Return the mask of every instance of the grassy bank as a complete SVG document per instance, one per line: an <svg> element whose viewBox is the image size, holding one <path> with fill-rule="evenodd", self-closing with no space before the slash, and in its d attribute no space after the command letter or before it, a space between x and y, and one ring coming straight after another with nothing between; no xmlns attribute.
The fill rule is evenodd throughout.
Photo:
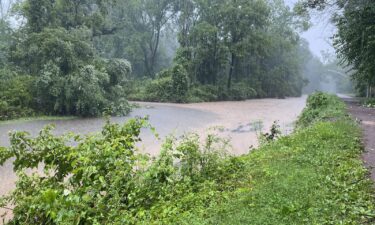
<svg viewBox="0 0 375 225"><path fill-rule="evenodd" d="M296 132L289 136L265 143L259 148L244 156L237 157L225 155L226 142L214 136L209 136L201 146L198 135L188 135L179 142L169 138L162 148L160 156L154 159L136 153L134 145L139 139L139 132L146 122L141 120L131 121L123 126L108 123L104 128L102 134L85 138L76 138L78 145L73 147L66 146L67 137L54 137L47 128L35 140L22 133L13 135L12 148L0 150L0 162L4 162L8 159L14 157L15 167L20 176L16 191L10 196L0 200L0 205L14 205L12 224L260 224L280 225L301 224L375 224L375 211L374 190L360 159L362 149L359 128L346 113L345 105L335 96L318 93L309 97L307 106L299 119ZM21 172L24 168L32 168L42 162L53 172L45 177L29 176ZM27 151L30 146L34 151Z"/></svg>
<svg viewBox="0 0 375 225"><path fill-rule="evenodd" d="M237 158L241 167L228 183L234 184L233 190L219 192L213 201L200 205L171 218L167 223L196 224L257 224L261 225L292 224L375 224L375 205L374 192L371 182L360 158L362 150L359 127L347 116L344 103L335 96L318 93L309 97L307 107L299 118L297 125L297 131L293 134L263 146L247 155ZM196 202L206 198L206 193L197 193L194 197ZM175 201L176 206L182 204Z"/></svg>
<svg viewBox="0 0 375 225"><path fill-rule="evenodd" d="M33 117L24 117L16 119L7 120L3 121L0 121L0 125L13 124L26 122L35 121L48 121L65 120L71 120L77 118L79 118L75 116L37 116Z"/></svg>
<svg viewBox="0 0 375 225"><path fill-rule="evenodd" d="M300 129L294 134L262 147L246 156L240 157L245 167L241 174L246 185L239 188L231 194L228 202L210 207L205 212L195 213L188 213L184 222L192 221L196 224L375 224L375 208L374 193L360 157L362 147L360 143L360 132L357 125L346 116L344 104L336 97L319 94L309 98L308 106L301 116L298 122Z"/></svg>

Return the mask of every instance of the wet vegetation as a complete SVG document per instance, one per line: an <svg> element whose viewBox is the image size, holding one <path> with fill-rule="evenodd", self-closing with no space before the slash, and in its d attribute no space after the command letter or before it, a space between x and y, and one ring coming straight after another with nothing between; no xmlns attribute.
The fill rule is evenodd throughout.
<svg viewBox="0 0 375 225"><path fill-rule="evenodd" d="M369 108L375 108L375 98L368 98L370 99L366 99L362 100L362 105Z"/></svg>
<svg viewBox="0 0 375 225"><path fill-rule="evenodd" d="M337 1L337 6L345 12L332 17L340 32L334 38L340 59L331 58L324 63L310 53L308 43L298 34L309 27L309 8L322 10L328 6L325 1L301 1L292 10L281 0L264 1L260 0L215 1L207 0L131 0L123 1L101 0L73 1L54 0L1 1L0 20L0 120L39 115L74 115L78 116L125 115L130 111L129 100L168 102L194 102L228 100L241 100L253 98L301 96L302 92L311 93L317 90L348 92L353 90L348 74L354 78L357 88L362 95L372 95L373 78L371 30L374 26L356 18L366 12L366 18L372 18L373 4L369 1ZM362 33L353 29L367 30ZM353 7L361 10L352 12Z"/></svg>
<svg viewBox="0 0 375 225"><path fill-rule="evenodd" d="M356 87L359 95L367 97L363 105L374 107L373 93L375 78L374 32L375 4L372 0L346 0L320 1L300 0L292 10L281 0L81 0L22 0L0 2L0 121L31 116L119 116L128 114L131 109L130 100L183 103L272 97L283 98L326 89L348 92ZM260 134L260 147L242 156L231 156L228 140L209 134L204 138L191 132L180 138L167 137L156 158L139 152L136 144L142 142L140 135L144 128L156 131L145 118L132 119L123 125L107 122L100 133L83 136L71 133L60 136L53 135L53 126L47 126L35 138L25 132L10 133L10 147L0 147L0 165L11 162L18 177L15 189L8 195L0 197L0 206L12 215L3 221L8 224L260 224L354 224L363 225L375 223L375 208L374 189L360 158L363 149L358 125L347 114L345 104L336 96L318 92L308 96L306 107L296 123L295 132L283 137L276 122L270 132ZM310 52L307 42L298 34L309 27L309 13L313 10L333 9L332 21L339 29L333 38L338 58L330 57L323 63ZM353 86L348 76L355 82Z"/></svg>
<svg viewBox="0 0 375 225"><path fill-rule="evenodd" d="M169 137L165 142L158 157L151 158L136 151L135 143L140 141L139 135L142 127L150 127L144 119L131 120L123 126L107 123L100 134L82 137L73 134L57 137L51 134L52 127L46 127L35 139L22 132L11 134L11 147L1 149L0 156L1 164L14 156L14 168L18 175L17 188L8 196L1 200L1 205L12 207L13 218L9 224L225 224L371 224L375 218L375 207L374 191L359 157L362 150L357 126L346 113L343 103L335 96L319 93L309 97L308 106L299 119L300 128L290 136L267 140L260 148L246 155L235 157L226 153L227 142L210 134L202 143L197 135L191 134L185 135L179 142ZM43 173L26 173L26 169L35 168L40 164L44 165ZM73 138L78 144L73 146L68 144Z"/></svg>
<svg viewBox="0 0 375 225"><path fill-rule="evenodd" d="M300 0L296 7L297 11L304 15L310 11L327 11L331 14L331 18L334 24L337 28L337 32L333 37L333 41L336 52L341 63L351 75L359 92L359 95L369 97L375 95L374 91L375 80L374 71L375 69L373 61L375 60L375 44L374 40L375 26L374 22L375 14L375 2L371 0Z"/></svg>
<svg viewBox="0 0 375 225"><path fill-rule="evenodd" d="M127 100L175 102L192 102L226 100L239 100L253 98L299 96L306 81L302 75L303 68L309 54L308 46L304 44L297 31L307 28L307 21L296 14L280 0L264 1L260 0L242 1L149 0L141 1L137 0L121 1L102 0L74 1L26 0L1 2L0 36L0 119L4 120L32 115L59 115L100 116L104 113L112 115L125 115L131 110ZM6 11L7 2L10 7Z"/></svg>

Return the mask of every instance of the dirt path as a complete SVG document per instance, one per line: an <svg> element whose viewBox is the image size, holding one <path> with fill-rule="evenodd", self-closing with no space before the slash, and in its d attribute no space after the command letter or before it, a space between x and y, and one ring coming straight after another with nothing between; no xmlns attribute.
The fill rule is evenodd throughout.
<svg viewBox="0 0 375 225"><path fill-rule="evenodd" d="M353 99L344 99L348 106L349 113L355 118L361 121L361 126L363 131L363 135L365 147L365 151L362 157L364 161L366 166L369 170L371 174L371 178L375 181L375 108L370 108L362 107L357 100Z"/></svg>

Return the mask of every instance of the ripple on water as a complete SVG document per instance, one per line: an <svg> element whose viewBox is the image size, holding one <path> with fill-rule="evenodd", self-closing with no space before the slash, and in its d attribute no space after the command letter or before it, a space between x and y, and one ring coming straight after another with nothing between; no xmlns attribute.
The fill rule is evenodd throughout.
<svg viewBox="0 0 375 225"><path fill-rule="evenodd" d="M129 116L123 117L114 117L110 120L117 123L123 123L129 119L138 116L143 117L148 115L151 125L154 126L161 137L173 133L178 136L185 132L194 131L202 135L207 135L207 129L210 127L217 127L219 131L220 136L232 138L232 154L243 154L249 152L249 146L257 146L257 131L262 130L268 130L274 121L278 120L281 128L287 130L287 133L291 133L293 121L295 121L305 105L306 97L299 98L276 99L264 99L233 102L220 102L185 104L139 103L143 107L135 109ZM35 136L45 126L52 123L56 125L55 134L60 135L67 132L73 132L79 134L86 134L100 131L105 122L103 118L88 118L84 119L80 119L49 121L31 121L22 123L6 124L0 125L0 146L9 146L8 132L13 131L26 131ZM9 160L4 166L0 167L0 195L4 194L13 188L16 177L12 170L12 165ZM146 131L142 133L142 143L140 147L142 151L155 155L158 153L161 142L155 139L150 131Z"/></svg>

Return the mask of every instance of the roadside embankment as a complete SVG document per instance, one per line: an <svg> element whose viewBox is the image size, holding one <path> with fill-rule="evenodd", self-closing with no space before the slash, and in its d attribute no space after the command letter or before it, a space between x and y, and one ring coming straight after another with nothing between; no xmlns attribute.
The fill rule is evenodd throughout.
<svg viewBox="0 0 375 225"><path fill-rule="evenodd" d="M36 138L30 138L24 133L13 134L12 147L0 149L0 162L4 162L11 157L15 158L15 169L20 176L15 192L7 198L0 200L0 206L13 205L11 224L71 224L79 222L85 224L248 224L256 225L345 224L371 225L375 223L375 204L373 184L360 157L363 151L359 126L347 113L346 106L338 97L317 92L308 98L306 107L300 116L296 125L296 130L290 135L263 142L261 146L242 156L227 155L224 151L227 147L227 143L219 138L209 135L202 146L199 135L190 135L177 142L172 139L167 139L159 156L154 159L143 155L137 155L134 147L139 138L139 134L146 121L142 120L132 120L123 126L107 123L100 135L79 138L78 146L66 146L65 142L66 138L56 137L46 129ZM54 173L46 173L44 177L35 174L31 177L21 171L37 165L41 162Z"/></svg>
<svg viewBox="0 0 375 225"><path fill-rule="evenodd" d="M358 125L347 115L346 106L338 97L321 93L317 93L308 98L307 106L298 120L296 133L265 145L247 155L240 157L244 168L236 176L242 179L241 185L234 191L228 195L226 203L212 206L203 211L188 212L182 221L197 224L329 224L375 224L375 207L374 190L366 170L360 157L363 151L361 140L361 135Z"/></svg>

